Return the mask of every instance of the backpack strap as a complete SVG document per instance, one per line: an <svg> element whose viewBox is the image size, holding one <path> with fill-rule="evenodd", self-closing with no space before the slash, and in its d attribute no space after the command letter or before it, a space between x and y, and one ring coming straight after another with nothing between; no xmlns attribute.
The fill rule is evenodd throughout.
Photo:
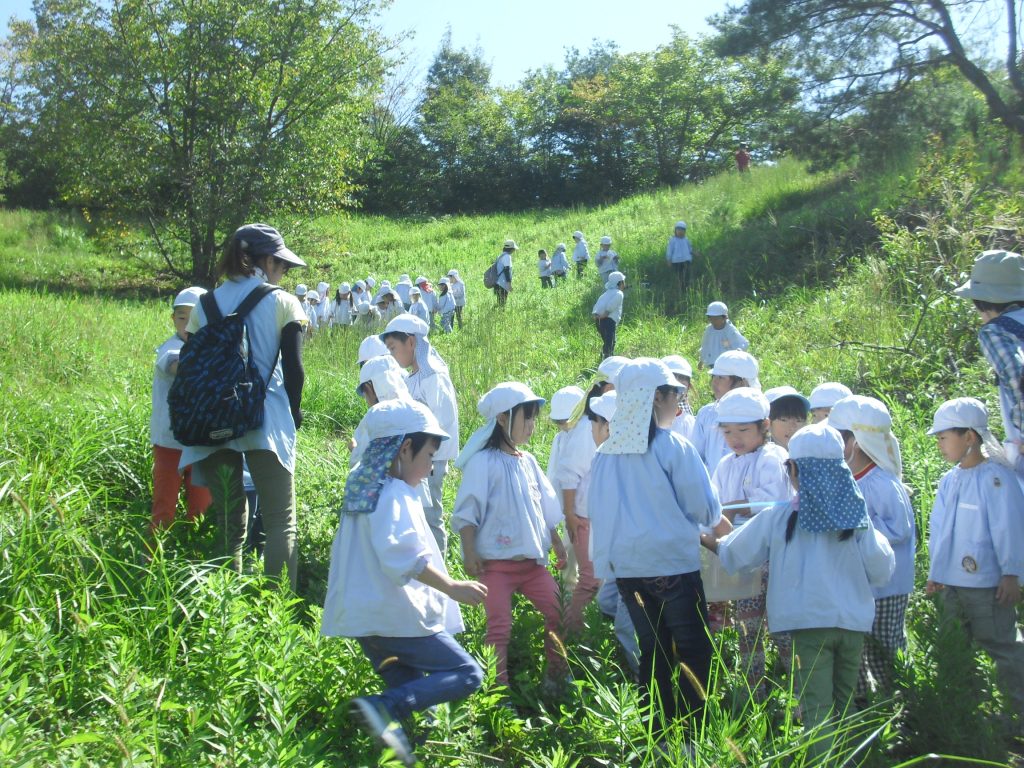
<svg viewBox="0 0 1024 768"><path fill-rule="evenodd" d="M991 320L990 323L1002 328L1018 337L1020 340L1024 341L1024 324L1023 324L1004 313L999 315Z"/></svg>
<svg viewBox="0 0 1024 768"><path fill-rule="evenodd" d="M204 312L208 325L222 320L222 315L217 304L212 290L203 294L200 298L200 302Z"/></svg>

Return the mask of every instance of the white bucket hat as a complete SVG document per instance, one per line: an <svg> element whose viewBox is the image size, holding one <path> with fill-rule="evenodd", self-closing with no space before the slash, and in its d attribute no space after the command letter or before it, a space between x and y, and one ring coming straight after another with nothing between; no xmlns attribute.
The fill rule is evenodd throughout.
<svg viewBox="0 0 1024 768"><path fill-rule="evenodd" d="M981 401L974 398L962 397L943 402L935 413L932 427L926 434L933 435L948 429L959 428L973 429L981 437L984 454L990 459L1012 470L1014 469L1007 457L1002 445L998 442L988 427L988 412L986 407Z"/></svg>
<svg viewBox="0 0 1024 768"><path fill-rule="evenodd" d="M809 406L812 409L823 408L831 408L840 400L853 394L850 388L838 382L825 382L815 387L812 391L809 398Z"/></svg>
<svg viewBox="0 0 1024 768"><path fill-rule="evenodd" d="M572 385L561 388L552 395L550 410L550 418L555 421L561 421L570 419L576 407L585 396L584 392L580 387Z"/></svg>
<svg viewBox="0 0 1024 768"><path fill-rule="evenodd" d="M776 387L768 389L764 393L770 405L781 398L789 397L793 397L797 398L803 402L806 408L810 408L810 400L793 387L788 385Z"/></svg>
<svg viewBox="0 0 1024 768"><path fill-rule="evenodd" d="M405 372L398 364L394 357L386 352L368 359L359 371L359 383L355 389L357 394L361 394L362 386L368 382L372 383L378 400L383 401L409 395L408 389L405 383Z"/></svg>
<svg viewBox="0 0 1024 768"><path fill-rule="evenodd" d="M662 358L662 360L674 374L681 375L692 378L693 372L692 366L684 357L677 355L669 355Z"/></svg>
<svg viewBox="0 0 1024 768"><path fill-rule="evenodd" d="M597 370L599 374L604 376L606 380L616 387L616 378L623 367L631 361L623 356L612 355L602 361L599 365Z"/></svg>
<svg viewBox="0 0 1024 768"><path fill-rule="evenodd" d="M712 375L723 376L734 376L746 380L748 385L756 389L761 389L759 378L759 363L752 355L740 350L730 350L719 355L711 371Z"/></svg>
<svg viewBox="0 0 1024 768"><path fill-rule="evenodd" d="M207 289L198 286L194 286L182 290L176 296L173 302L173 307L193 307L200 302L201 296L207 293Z"/></svg>
<svg viewBox="0 0 1024 768"><path fill-rule="evenodd" d="M851 431L860 447L874 463L892 473L898 478L902 478L902 462L900 445L892 430L892 417L884 403L875 398L856 395L851 395L836 402L833 406L828 418L828 424L838 430Z"/></svg>
<svg viewBox="0 0 1024 768"><path fill-rule="evenodd" d="M729 313L727 305L723 302L719 301L714 301L709 304L705 315L709 317L716 316L727 316Z"/></svg>
<svg viewBox="0 0 1024 768"><path fill-rule="evenodd" d="M617 288L618 284L626 280L625 276L622 272L614 271L609 274L605 286L609 290Z"/></svg>
<svg viewBox="0 0 1024 768"><path fill-rule="evenodd" d="M497 422L497 417L502 413L510 413L516 406L535 401L542 406L547 400L535 394L528 385L518 382L505 382L495 386L481 397L477 405L477 410L485 420L485 424L476 430L470 437L454 462L456 468L463 469L473 455L482 450L493 433Z"/></svg>
<svg viewBox="0 0 1024 768"><path fill-rule="evenodd" d="M972 266L970 277L965 283L954 290L955 294L962 297L1000 304L1024 301L1024 258L1020 254L1003 250L988 250L978 256Z"/></svg>
<svg viewBox="0 0 1024 768"><path fill-rule="evenodd" d="M602 245L612 245L612 238L606 235L601 237L599 243Z"/></svg>
<svg viewBox="0 0 1024 768"><path fill-rule="evenodd" d="M739 387L728 392L719 400L716 410L717 423L720 425L724 423L746 423L759 422L768 418L770 407L767 399L761 391L750 387Z"/></svg>
<svg viewBox="0 0 1024 768"><path fill-rule="evenodd" d="M610 423L614 416L617 405L617 392L613 390L599 396L590 398L589 402L590 410Z"/></svg>
<svg viewBox="0 0 1024 768"><path fill-rule="evenodd" d="M507 249L518 250L518 247L516 243L513 239L504 240L503 249Z"/></svg>
<svg viewBox="0 0 1024 768"><path fill-rule="evenodd" d="M681 229L686 230L687 228L685 221L680 220L680 221L675 222L674 229Z"/></svg>
<svg viewBox="0 0 1024 768"><path fill-rule="evenodd" d="M294 290L296 296L305 296L308 292L308 287L304 284L300 283L295 286L295 292Z"/></svg>
<svg viewBox="0 0 1024 768"><path fill-rule="evenodd" d="M357 359L357 364L364 364L372 358L383 355L390 355L386 346L379 336L375 335L370 335L363 339L359 347ZM366 313L361 308L365 306L368 312L369 305L361 302L359 311L361 315Z"/></svg>

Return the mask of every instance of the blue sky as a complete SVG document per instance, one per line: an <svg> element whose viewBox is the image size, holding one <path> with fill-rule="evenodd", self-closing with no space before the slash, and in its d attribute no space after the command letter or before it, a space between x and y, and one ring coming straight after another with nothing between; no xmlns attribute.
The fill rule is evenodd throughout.
<svg viewBox="0 0 1024 768"><path fill-rule="evenodd" d="M397 0L381 14L379 21L384 31L393 37L411 29L414 36L401 45L421 76L429 66L447 26L451 27L453 44L457 47L473 48L479 45L492 69L492 82L497 85L515 85L527 70L540 68L548 64L561 69L566 48L589 49L592 40L615 41L623 52L651 50L671 39L670 24L676 24L691 35L710 33L704 18L725 9L727 0L511 0ZM32 0L0 0L0 13L6 34L7 20L12 16L24 19L31 17Z"/></svg>

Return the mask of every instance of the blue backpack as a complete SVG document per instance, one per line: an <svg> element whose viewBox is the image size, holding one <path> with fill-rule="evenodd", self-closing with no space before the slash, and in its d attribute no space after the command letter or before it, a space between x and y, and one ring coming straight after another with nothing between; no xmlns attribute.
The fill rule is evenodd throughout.
<svg viewBox="0 0 1024 768"><path fill-rule="evenodd" d="M222 316L212 292L205 293L200 300L208 322L186 341L180 352L177 373L168 395L171 426L175 439L184 446L217 446L262 426L264 417L264 404L268 383L264 381L253 359L245 317L266 296L278 290L278 286L263 284L254 289L230 315Z"/></svg>

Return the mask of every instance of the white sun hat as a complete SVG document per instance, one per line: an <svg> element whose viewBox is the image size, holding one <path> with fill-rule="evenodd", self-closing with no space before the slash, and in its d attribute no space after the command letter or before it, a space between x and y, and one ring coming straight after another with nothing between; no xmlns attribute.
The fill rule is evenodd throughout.
<svg viewBox="0 0 1024 768"><path fill-rule="evenodd" d="M853 394L850 388L838 382L825 382L815 387L812 391L809 398L811 409L822 408L831 408L838 401Z"/></svg>

